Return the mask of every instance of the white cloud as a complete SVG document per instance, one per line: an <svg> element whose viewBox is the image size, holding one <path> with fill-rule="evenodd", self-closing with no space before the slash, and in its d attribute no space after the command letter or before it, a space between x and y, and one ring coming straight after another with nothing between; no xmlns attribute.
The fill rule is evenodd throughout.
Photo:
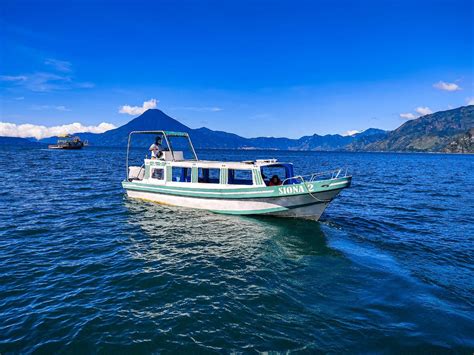
<svg viewBox="0 0 474 355"><path fill-rule="evenodd" d="M40 125L28 124L22 124L18 125L13 123L4 122L0 122L0 136L29 138L32 137L39 139L66 134L83 133L87 132L94 133L101 133L116 128L113 124L104 122L96 126L86 126L80 123L74 123L65 125L48 127Z"/></svg>
<svg viewBox="0 0 474 355"><path fill-rule="evenodd" d="M150 99L149 101L145 101L141 107L139 106L133 106L125 105L120 107L119 109L119 113L127 114L132 115L139 115L150 109L156 108L157 104L159 101L155 99Z"/></svg>
<svg viewBox="0 0 474 355"><path fill-rule="evenodd" d="M349 130L345 132L341 135L344 136L352 136L358 133L360 133L363 131L355 130Z"/></svg>
<svg viewBox="0 0 474 355"><path fill-rule="evenodd" d="M10 75L1 75L0 78L1 81L14 82L20 82L28 80L26 79L28 78L24 75L16 75L18 76Z"/></svg>
<svg viewBox="0 0 474 355"><path fill-rule="evenodd" d="M400 118L407 119L413 119L417 117L412 113L402 113L398 116L400 116Z"/></svg>
<svg viewBox="0 0 474 355"><path fill-rule="evenodd" d="M45 72L41 71L17 75L0 75L0 80L10 84L8 85L20 87L33 92L48 92L62 90L79 89L83 88L85 89L94 87L94 84L90 82L83 82L77 81L73 74L72 65L70 62L52 58L48 58L44 62L53 72L49 70Z"/></svg>
<svg viewBox="0 0 474 355"><path fill-rule="evenodd" d="M50 58L45 60L44 64L51 66L58 71L63 72L71 72L72 70L72 64L69 62Z"/></svg>
<svg viewBox="0 0 474 355"><path fill-rule="evenodd" d="M33 105L32 108L34 110L54 110L66 112L66 111L70 111L72 110L62 105L57 106L51 105Z"/></svg>
<svg viewBox="0 0 474 355"><path fill-rule="evenodd" d="M55 74L51 73L42 72L38 72L27 76L23 84L25 87L27 89L34 92L48 92L62 89L64 87L69 85L71 81L70 77Z"/></svg>
<svg viewBox="0 0 474 355"><path fill-rule="evenodd" d="M418 107L414 110L418 113L423 116L423 115L427 115L433 113L433 111L428 107Z"/></svg>
<svg viewBox="0 0 474 355"><path fill-rule="evenodd" d="M17 75L4 75L0 76L0 81L8 82L12 85L22 87L30 91L37 92L47 92L80 88L90 88L94 86L94 84L89 82L77 82L69 75L46 72L34 72L36 73Z"/></svg>
<svg viewBox="0 0 474 355"><path fill-rule="evenodd" d="M462 90L462 89L458 84L454 83L449 83L442 81L440 81L434 84L433 83L433 87L439 89L439 90L450 91L455 91Z"/></svg>
<svg viewBox="0 0 474 355"><path fill-rule="evenodd" d="M471 97L466 99L467 105L474 105L474 97Z"/></svg>

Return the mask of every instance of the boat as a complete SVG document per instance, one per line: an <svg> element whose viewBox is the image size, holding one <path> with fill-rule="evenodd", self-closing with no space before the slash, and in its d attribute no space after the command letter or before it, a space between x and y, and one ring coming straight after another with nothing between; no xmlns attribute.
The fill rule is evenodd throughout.
<svg viewBox="0 0 474 355"><path fill-rule="evenodd" d="M282 217L294 217L318 220L328 205L344 189L350 187L352 177L347 174L347 169L339 169L307 175L295 175L292 163L280 162L275 159L252 160L239 162L199 160L189 135L185 132L161 131L134 131L129 133L126 162L126 179L121 183L129 198L147 200L162 204L210 211L217 213L239 215L268 215ZM141 165L130 165L132 137L138 134L146 135L150 134L161 138L164 142L159 158L146 157ZM142 138L141 142L150 142ZM180 140L180 145L174 142Z"/></svg>
<svg viewBox="0 0 474 355"><path fill-rule="evenodd" d="M63 149L76 150L81 149L85 146L87 145L87 141L81 141L81 139L77 136L73 136L68 134L58 139L56 144L52 145L48 145L49 150L50 149Z"/></svg>

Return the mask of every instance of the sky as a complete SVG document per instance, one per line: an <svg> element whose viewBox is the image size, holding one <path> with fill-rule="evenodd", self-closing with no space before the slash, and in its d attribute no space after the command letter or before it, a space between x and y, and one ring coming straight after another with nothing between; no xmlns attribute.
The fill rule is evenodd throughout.
<svg viewBox="0 0 474 355"><path fill-rule="evenodd" d="M222 1L190 0L122 1L88 0L50 1L1 0L0 8L0 135L25 135L33 133L41 137L62 129L100 132L124 124L148 108L158 108L192 128L204 127L236 133L245 137L266 136L284 136L293 138L315 134L348 134L369 128L394 129L407 120L429 113L474 103L474 10L472 0L389 1L347 1L343 0L281 1L256 0Z"/></svg>

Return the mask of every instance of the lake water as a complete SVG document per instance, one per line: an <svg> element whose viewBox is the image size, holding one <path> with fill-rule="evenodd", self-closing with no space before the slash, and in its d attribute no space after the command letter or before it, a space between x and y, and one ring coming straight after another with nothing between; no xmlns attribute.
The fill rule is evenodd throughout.
<svg viewBox="0 0 474 355"><path fill-rule="evenodd" d="M126 199L120 183L124 176L124 149L104 149L89 147L81 151L56 151L0 147L0 353L19 352L140 352L179 351L183 352L278 351L297 350L305 352L443 352L449 350L472 354L474 347L474 156L431 154L385 154L304 152L200 151L201 158L240 160L271 157L294 162L297 174L347 166L354 177L352 187L342 192L326 211L320 222L218 215L200 211L168 207Z"/></svg>

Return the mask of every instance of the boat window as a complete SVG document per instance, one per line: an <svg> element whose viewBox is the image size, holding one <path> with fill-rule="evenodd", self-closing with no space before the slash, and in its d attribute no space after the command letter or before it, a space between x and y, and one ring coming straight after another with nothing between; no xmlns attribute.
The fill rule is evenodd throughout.
<svg viewBox="0 0 474 355"><path fill-rule="evenodd" d="M261 167L262 178L264 179L264 183L268 185L271 178L276 175L282 181L289 178L294 176L293 170L293 166L290 164L276 164L274 165L270 165ZM294 179L285 180L285 184L290 184L297 183L297 180L293 181Z"/></svg>
<svg viewBox="0 0 474 355"><path fill-rule="evenodd" d="M192 168L178 167L172 167L172 181L181 182L191 182L191 174Z"/></svg>
<svg viewBox="0 0 474 355"><path fill-rule="evenodd" d="M229 172L228 177L228 184L245 185L253 185L252 172L251 170L229 169L228 172Z"/></svg>
<svg viewBox="0 0 474 355"><path fill-rule="evenodd" d="M204 168L198 168L198 182L203 183L219 183L220 173L220 169L216 168L212 168L208 169Z"/></svg>
<svg viewBox="0 0 474 355"><path fill-rule="evenodd" d="M152 172L151 176L153 179L162 180L164 179L164 169L162 168L154 168L153 170L152 168Z"/></svg>

